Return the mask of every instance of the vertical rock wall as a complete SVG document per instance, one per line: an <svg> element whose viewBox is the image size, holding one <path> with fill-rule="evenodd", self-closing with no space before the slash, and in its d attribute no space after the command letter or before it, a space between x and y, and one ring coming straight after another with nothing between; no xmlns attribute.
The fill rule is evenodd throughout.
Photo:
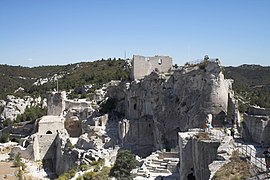
<svg viewBox="0 0 270 180"><path fill-rule="evenodd" d="M213 125L222 126L224 120L227 114L228 108L228 97L232 90L231 88L232 81L224 78L221 67L217 61L210 61L204 66L199 65L195 66L185 67L181 70L174 71L169 77L162 74L152 73L141 80L132 82L126 92L125 105L125 114L130 124L135 124L145 117L149 117L153 123L151 131L153 132L153 145L155 149L172 149L177 147L177 133L181 131L186 131L191 128L204 128L206 119L208 114L213 114ZM137 136L130 134L128 137L133 141L144 141L144 138L151 138L151 136L145 136L142 140ZM147 122L140 128L139 126L132 128L135 131L141 132L146 130Z"/></svg>

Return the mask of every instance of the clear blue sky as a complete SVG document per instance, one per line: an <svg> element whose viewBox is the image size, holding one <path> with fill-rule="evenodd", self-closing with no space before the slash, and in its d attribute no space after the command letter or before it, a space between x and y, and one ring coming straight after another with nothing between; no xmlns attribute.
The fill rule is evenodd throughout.
<svg viewBox="0 0 270 180"><path fill-rule="evenodd" d="M158 55L169 55L173 57L174 63L183 64L188 61L196 60L207 54L211 57L219 57L224 65L257 64L270 65L270 0L226 0L222 1L216 0L165 0L161 1L155 0L76 0L0 0L0 64L5 64L29 66L65 64L111 57L124 57L124 52L127 51L127 57L137 54L149 56Z"/></svg>

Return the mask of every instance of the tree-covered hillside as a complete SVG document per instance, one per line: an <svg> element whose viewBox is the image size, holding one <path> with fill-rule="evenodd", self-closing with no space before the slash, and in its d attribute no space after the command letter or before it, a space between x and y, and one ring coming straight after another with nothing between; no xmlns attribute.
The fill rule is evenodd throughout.
<svg viewBox="0 0 270 180"><path fill-rule="evenodd" d="M126 61L121 59L108 59L106 60L100 60L92 62L84 62L73 64L53 66L42 66L30 68L18 66L0 65L0 99L5 99L7 94L14 94L15 90L20 87L24 88L24 92L18 91L15 95L19 96L26 95L38 95L45 96L47 91L53 90L57 87L55 79L51 79L54 75L61 76L58 81L59 90L67 90L74 89L73 97L77 94L87 94L92 92L97 88L101 87L101 85L110 81L111 80L127 80L129 77L129 70L126 65ZM242 65L238 67L224 67L225 78L234 79L233 88L240 99L240 110L244 112L247 104L258 105L262 107L270 107L270 67L265 67L257 65ZM34 85L34 83L46 78L49 78L49 82L41 85ZM83 92L81 87L84 85L94 85L87 92Z"/></svg>
<svg viewBox="0 0 270 180"><path fill-rule="evenodd" d="M257 65L240 65L242 66L234 67L225 67L225 72L224 70L225 78L234 79L233 88L238 96L239 95L243 98L240 102L241 107L240 111L245 111L245 103L253 105L257 105L261 107L266 107L270 108L270 67L265 67Z"/></svg>
<svg viewBox="0 0 270 180"><path fill-rule="evenodd" d="M61 76L58 81L59 90L67 90L71 89L79 91L80 87L84 85L90 84L95 85L91 88L93 90L99 87L103 84L108 82L111 80L124 80L128 79L129 75L129 70L126 65L126 61L121 59L110 59L105 60L100 60L92 62L83 62L74 64L51 66L42 66L30 68L28 67L14 66L4 65L0 65L0 99L4 99L7 94L13 94L20 87L24 88L24 91L18 91L15 95L40 95L44 96L46 92L51 90L56 89L57 85L54 76ZM42 79L49 79L47 83L40 83L38 86L33 83L42 81Z"/></svg>

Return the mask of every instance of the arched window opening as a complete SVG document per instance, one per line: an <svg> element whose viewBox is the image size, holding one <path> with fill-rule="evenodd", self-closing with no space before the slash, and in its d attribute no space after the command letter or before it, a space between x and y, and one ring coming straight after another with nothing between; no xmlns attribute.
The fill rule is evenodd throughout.
<svg viewBox="0 0 270 180"><path fill-rule="evenodd" d="M51 131L47 131L46 134L52 134L52 132Z"/></svg>

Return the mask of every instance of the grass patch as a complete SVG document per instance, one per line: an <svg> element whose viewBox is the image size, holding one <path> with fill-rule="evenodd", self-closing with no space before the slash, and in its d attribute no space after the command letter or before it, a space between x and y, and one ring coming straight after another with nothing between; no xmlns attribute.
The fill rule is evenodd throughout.
<svg viewBox="0 0 270 180"><path fill-rule="evenodd" d="M195 136L197 139L198 140L210 140L209 134L206 132L197 132L199 133L195 134Z"/></svg>
<svg viewBox="0 0 270 180"><path fill-rule="evenodd" d="M213 180L228 180L226 179L235 180L239 180L246 179L252 176L251 171L250 173L251 166L247 161L240 159L239 154L237 151L234 151L230 160L231 160L230 162L226 164L218 170L215 174L213 178Z"/></svg>
<svg viewBox="0 0 270 180"><path fill-rule="evenodd" d="M56 180L68 180L75 176L75 175L77 171L77 169L72 169L67 172L58 177Z"/></svg>
<svg viewBox="0 0 270 180"><path fill-rule="evenodd" d="M96 172L88 172L81 176L76 179L77 180L108 180L109 178L109 173L111 168L109 167L105 167L107 166L103 167L100 171Z"/></svg>

